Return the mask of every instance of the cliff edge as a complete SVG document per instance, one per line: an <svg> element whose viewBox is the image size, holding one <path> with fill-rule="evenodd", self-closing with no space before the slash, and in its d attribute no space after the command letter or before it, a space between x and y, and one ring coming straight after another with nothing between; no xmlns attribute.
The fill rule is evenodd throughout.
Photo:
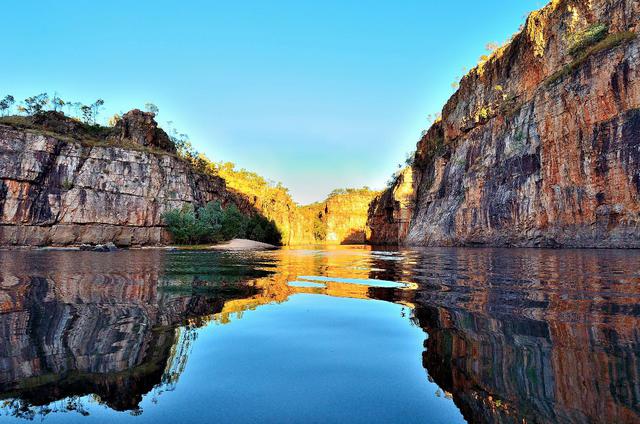
<svg viewBox="0 0 640 424"><path fill-rule="evenodd" d="M77 121L51 111L32 117L22 117L18 125L0 125L0 246L34 246L113 242L120 246L158 245L171 241L160 216L164 211L188 204L202 205L210 201L219 200L223 204L234 203L246 209L239 197L226 189L225 181L221 178L196 172L192 165L175 155L175 147L166 134L158 127L151 113L134 110L123 116L113 129L100 128L110 134L97 134Z"/></svg>
<svg viewBox="0 0 640 424"><path fill-rule="evenodd" d="M369 242L373 244L525 246L536 247L640 247L640 39L640 3L636 0L554 0L544 8L531 14L521 32L463 78L457 91L443 108L441 120L435 123L419 142L410 171L397 179L394 185L372 202L369 212Z"/></svg>

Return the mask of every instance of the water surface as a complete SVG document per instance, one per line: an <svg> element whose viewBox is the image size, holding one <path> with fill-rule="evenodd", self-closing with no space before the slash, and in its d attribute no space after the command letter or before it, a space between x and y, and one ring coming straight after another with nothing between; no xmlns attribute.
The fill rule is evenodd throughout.
<svg viewBox="0 0 640 424"><path fill-rule="evenodd" d="M128 251L109 253L40 251L0 253L0 416L2 421L179 423L184 422L417 422L425 423L489 422L526 422L607 423L640 422L640 252L476 249L428 249L389 251L360 247L320 249L296 249L251 253Z"/></svg>

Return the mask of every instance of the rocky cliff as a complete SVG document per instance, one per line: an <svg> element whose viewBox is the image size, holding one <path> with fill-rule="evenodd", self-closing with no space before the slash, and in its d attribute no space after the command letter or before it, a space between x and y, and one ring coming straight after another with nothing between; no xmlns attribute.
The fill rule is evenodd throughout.
<svg viewBox="0 0 640 424"><path fill-rule="evenodd" d="M227 190L224 179L199 173L187 162L175 155L175 148L165 133L157 127L152 114L133 110L125 115L108 135L91 133L79 123L52 112L30 119L26 128L22 125L0 125L0 245L60 245L113 242L120 246L154 245L168 241L168 235L164 229L161 215L166 209L179 208L186 204L201 204L218 199L224 204L232 202L248 209L242 198Z"/></svg>
<svg viewBox="0 0 640 424"><path fill-rule="evenodd" d="M324 201L299 208L299 212L296 218L299 227L305 229L298 233L304 242L318 243L330 245L364 244L366 240L368 209L372 199L380 193L366 188L359 189L342 189L334 190Z"/></svg>
<svg viewBox="0 0 640 424"><path fill-rule="evenodd" d="M637 36L640 26L640 3L636 0L554 0L548 6L530 15L522 31L462 79L460 87L444 107L441 117L419 142L409 178L400 177L395 184L372 203L369 214L370 242L418 245L468 245L578 247L640 247L640 41Z"/></svg>

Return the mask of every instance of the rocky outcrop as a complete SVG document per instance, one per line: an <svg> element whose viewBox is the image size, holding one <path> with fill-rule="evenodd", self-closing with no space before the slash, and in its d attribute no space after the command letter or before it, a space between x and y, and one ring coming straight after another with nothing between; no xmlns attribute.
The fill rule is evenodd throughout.
<svg viewBox="0 0 640 424"><path fill-rule="evenodd" d="M464 77L458 90L444 107L442 117L419 142L412 169L411 196L404 193L408 183L402 178L375 201L370 210L371 242L417 245L466 245L580 247L640 247L640 41L637 36L640 26L640 3L633 0L556 0L530 16L523 30L507 45Z"/></svg>
<svg viewBox="0 0 640 424"><path fill-rule="evenodd" d="M329 245L364 244L366 239L368 208L373 198L380 193L366 188L359 189L340 189L333 192L322 202L298 208L295 218L297 231L293 232L296 238L292 244L324 244Z"/></svg>
<svg viewBox="0 0 640 424"><path fill-rule="evenodd" d="M176 147L167 134L160 128L155 120L155 114L150 112L145 112L135 109L123 115L116 123L113 129L113 134L110 139L117 142L131 142L140 146L156 148L172 153L176 153Z"/></svg>
<svg viewBox="0 0 640 424"><path fill-rule="evenodd" d="M227 190L224 179L196 172L190 164L170 152L160 150L169 139L154 123L148 123L153 115L133 110L124 116L115 130L117 141L78 139L41 130L18 129L0 124L0 245L65 245L87 243L95 244L112 242L120 246L156 245L170 241L161 218L163 211L189 204L200 205L217 199L224 204L237 203L243 210L248 208L239 196ZM120 145L126 139L128 144Z"/></svg>

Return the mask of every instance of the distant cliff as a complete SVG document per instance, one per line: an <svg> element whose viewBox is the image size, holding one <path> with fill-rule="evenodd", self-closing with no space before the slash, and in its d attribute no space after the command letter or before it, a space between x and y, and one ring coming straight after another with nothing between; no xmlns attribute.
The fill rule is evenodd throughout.
<svg viewBox="0 0 640 424"><path fill-rule="evenodd" d="M419 142L411 169L398 178L395 184L372 203L369 213L370 242L415 245L473 245L563 247L640 247L640 41L637 36L640 29L640 2L633 0L554 0L550 5L530 15L522 31L462 79L459 89L444 106L441 117Z"/></svg>
<svg viewBox="0 0 640 424"><path fill-rule="evenodd" d="M366 241L368 210L370 203L379 192L373 191L367 188L360 189L349 189L335 190L324 201L302 207L298 219L310 234L312 242L332 245L345 244L364 244Z"/></svg>

